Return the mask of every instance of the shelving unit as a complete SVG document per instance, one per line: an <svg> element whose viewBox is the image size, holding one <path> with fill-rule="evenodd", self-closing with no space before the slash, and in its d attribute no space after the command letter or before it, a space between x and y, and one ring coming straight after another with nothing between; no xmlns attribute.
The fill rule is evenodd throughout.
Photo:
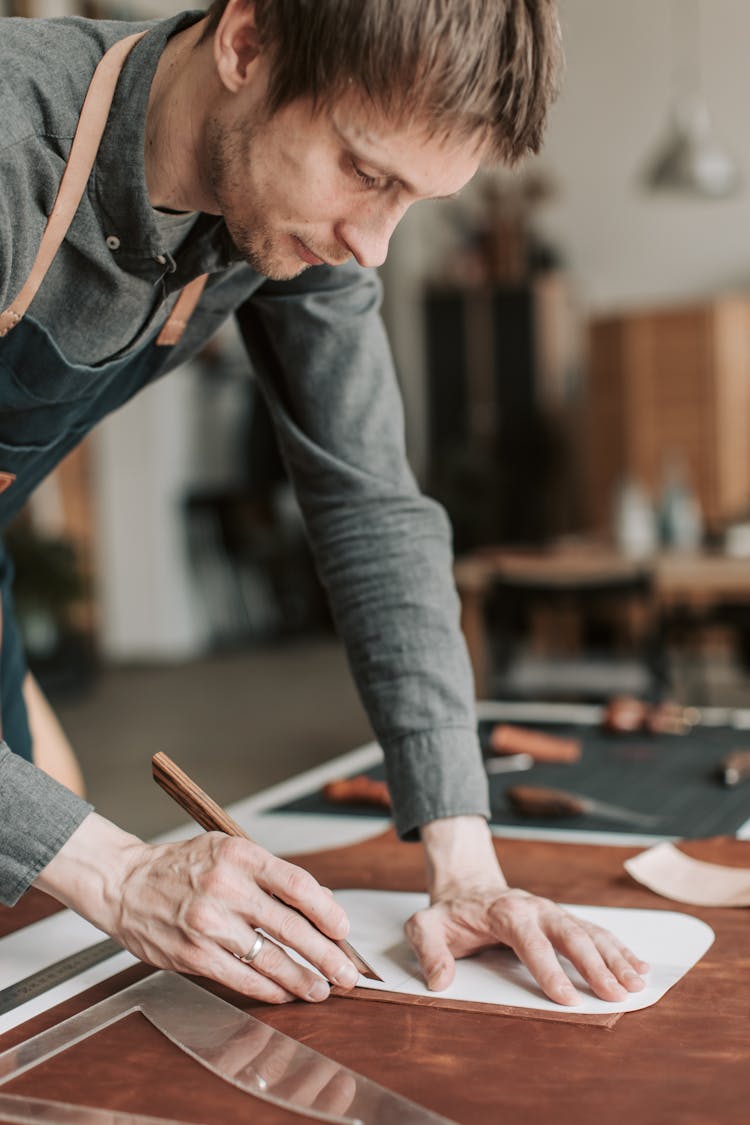
<svg viewBox="0 0 750 1125"><path fill-rule="evenodd" d="M715 532L750 510L750 298L737 296L684 307L634 311L595 319L590 324L585 447L588 515L591 526L599 530L609 527L615 490L622 477L633 477L657 498L670 462L677 461L686 472L690 486L700 502L707 527Z"/></svg>

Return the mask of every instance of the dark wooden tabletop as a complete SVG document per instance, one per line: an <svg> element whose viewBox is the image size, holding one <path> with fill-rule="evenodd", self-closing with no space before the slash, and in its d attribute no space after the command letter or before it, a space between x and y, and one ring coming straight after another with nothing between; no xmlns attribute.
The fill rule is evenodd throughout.
<svg viewBox="0 0 750 1125"><path fill-rule="evenodd" d="M702 918L713 927L717 940L701 961L656 1006L624 1015L611 1027L450 1010L437 1003L430 1007L333 997L323 1005L292 1004L278 1007L239 1003L268 1024L463 1125L497 1125L501 1123L572 1125L731 1125L750 1122L750 919L747 910L693 908L662 899L631 881L621 862L640 849L509 840L497 842L508 880L531 891L567 902L682 911ZM2 1090L175 1118L188 1122L252 1122L256 1125L290 1125L301 1118L249 1099L199 1067L159 1035L141 1016L133 1016L16 1080ZM390 833L370 842L305 857L300 861L329 886L423 890L420 848L397 841ZM148 971L140 965L0 1037L1 1051L85 1007ZM750 868L750 844L724 837L684 844L690 855L708 861ZM19 927L48 909L41 895L29 895L14 911L0 910L0 934Z"/></svg>

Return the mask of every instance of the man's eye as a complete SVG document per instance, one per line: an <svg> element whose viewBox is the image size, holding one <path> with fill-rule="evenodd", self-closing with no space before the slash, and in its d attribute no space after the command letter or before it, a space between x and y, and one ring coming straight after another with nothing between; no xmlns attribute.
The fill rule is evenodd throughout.
<svg viewBox="0 0 750 1125"><path fill-rule="evenodd" d="M358 180L367 188L374 188L378 182L377 178L369 175L359 168L355 162L351 161L351 167Z"/></svg>

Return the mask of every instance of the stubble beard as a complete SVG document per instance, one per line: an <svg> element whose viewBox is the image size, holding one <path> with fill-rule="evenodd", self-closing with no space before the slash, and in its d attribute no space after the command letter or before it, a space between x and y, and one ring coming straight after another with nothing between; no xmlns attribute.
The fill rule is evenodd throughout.
<svg viewBox="0 0 750 1125"><path fill-rule="evenodd" d="M298 267L292 268L277 246L277 238L271 226L259 210L254 210L249 203L243 208L243 216L238 215L233 201L247 195L247 189L240 184L237 170L250 167L256 128L251 121L229 130L219 122L214 120L208 137L207 164L209 182L232 240L250 267L258 273L273 280L289 280L297 276L308 267L301 260Z"/></svg>

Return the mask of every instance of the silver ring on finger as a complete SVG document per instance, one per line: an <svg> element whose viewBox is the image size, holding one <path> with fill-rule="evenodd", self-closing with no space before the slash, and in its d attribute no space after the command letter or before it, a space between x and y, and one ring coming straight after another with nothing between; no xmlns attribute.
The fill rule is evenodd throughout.
<svg viewBox="0 0 750 1125"><path fill-rule="evenodd" d="M259 955L265 943L263 935L256 931L256 938L250 950L239 958L241 961L249 965L253 963Z"/></svg>

